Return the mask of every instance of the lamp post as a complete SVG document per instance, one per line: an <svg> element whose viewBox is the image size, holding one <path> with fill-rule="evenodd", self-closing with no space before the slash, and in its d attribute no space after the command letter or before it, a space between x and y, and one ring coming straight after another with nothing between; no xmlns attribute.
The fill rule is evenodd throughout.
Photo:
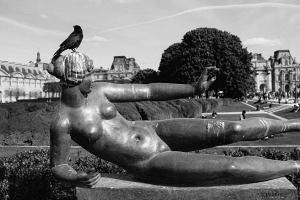
<svg viewBox="0 0 300 200"><path fill-rule="evenodd" d="M297 103L297 69L295 66L294 70L295 68L295 98L294 103Z"/></svg>

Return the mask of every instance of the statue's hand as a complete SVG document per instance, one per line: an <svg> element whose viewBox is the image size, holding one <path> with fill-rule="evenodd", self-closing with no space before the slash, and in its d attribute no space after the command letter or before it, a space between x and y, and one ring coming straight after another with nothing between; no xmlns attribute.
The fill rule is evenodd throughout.
<svg viewBox="0 0 300 200"><path fill-rule="evenodd" d="M47 70L49 74L53 75L54 76L59 79L64 79L65 73L63 65L63 61L64 57L63 56L59 56L59 57L54 60L54 58L51 62L50 64L45 67L45 70Z"/></svg>
<svg viewBox="0 0 300 200"><path fill-rule="evenodd" d="M91 76L86 76L78 86L79 89L84 96L86 96L91 92L91 88L92 82L93 81Z"/></svg>
<svg viewBox="0 0 300 200"><path fill-rule="evenodd" d="M100 173L94 171L94 169L91 169L86 172L81 172L77 173L76 181L76 185L80 187L83 187L94 188L96 184L97 184L101 177Z"/></svg>
<svg viewBox="0 0 300 200"><path fill-rule="evenodd" d="M212 67L206 67L203 72L199 78L196 83L193 84L193 85L195 88L195 94L198 95L199 95L206 91L210 86L216 79L216 75L209 77L208 72L208 70L214 70L212 71L217 72L220 70L214 66Z"/></svg>
<svg viewBox="0 0 300 200"><path fill-rule="evenodd" d="M70 165L66 164L60 164L62 165L58 165L52 168L52 171L55 177L59 179L76 185L76 186L92 188L95 187L95 186L100 179L101 178L100 174L93 169L91 169L86 172L76 172Z"/></svg>

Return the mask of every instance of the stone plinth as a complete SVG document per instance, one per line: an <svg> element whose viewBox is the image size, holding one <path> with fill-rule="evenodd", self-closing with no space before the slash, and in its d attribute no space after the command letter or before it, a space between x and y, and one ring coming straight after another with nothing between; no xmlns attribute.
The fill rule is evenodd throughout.
<svg viewBox="0 0 300 200"><path fill-rule="evenodd" d="M77 196L77 200L297 200L297 189L285 178L281 178L264 182L250 184L226 186L195 187L179 187L156 185L146 183L142 183L135 180L130 176L126 175L116 175L112 176L104 175L101 180L94 189L82 188L76 188Z"/></svg>

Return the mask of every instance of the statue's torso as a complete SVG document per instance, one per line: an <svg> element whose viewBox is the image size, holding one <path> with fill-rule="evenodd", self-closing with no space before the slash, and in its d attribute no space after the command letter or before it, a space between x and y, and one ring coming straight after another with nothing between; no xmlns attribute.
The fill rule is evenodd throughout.
<svg viewBox="0 0 300 200"><path fill-rule="evenodd" d="M125 120L118 112L113 104L109 102L105 96L98 91L92 91L86 100L85 104L78 108L73 108L63 105L67 111L70 124L70 134L73 140L92 153L102 158L120 165L124 167L136 164L140 161L144 161L156 154L160 152L169 150L169 148L157 135L153 127L151 126L147 127L143 127L132 122Z"/></svg>

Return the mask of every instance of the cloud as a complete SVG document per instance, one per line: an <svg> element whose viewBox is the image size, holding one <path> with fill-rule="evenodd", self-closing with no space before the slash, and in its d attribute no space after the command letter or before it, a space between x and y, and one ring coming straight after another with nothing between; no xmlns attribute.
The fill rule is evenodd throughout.
<svg viewBox="0 0 300 200"><path fill-rule="evenodd" d="M21 22L16 21L16 20L1 16L0 17L0 22L2 22L19 28L24 29L39 35L50 35L48 34L57 35L65 35L65 33L58 31L45 29L41 28L31 25L26 24Z"/></svg>
<svg viewBox="0 0 300 200"><path fill-rule="evenodd" d="M137 1L135 0L113 0L117 3L123 4L126 3L131 3Z"/></svg>
<svg viewBox="0 0 300 200"><path fill-rule="evenodd" d="M90 38L84 39L87 43L88 42L96 44L104 42L107 42L109 40L105 38L97 35L96 35Z"/></svg>
<svg viewBox="0 0 300 200"><path fill-rule="evenodd" d="M40 14L40 17L44 19L50 18L47 16L49 15L44 14Z"/></svg>
<svg viewBox="0 0 300 200"><path fill-rule="evenodd" d="M136 1L138 0L106 0L107 2L112 1L115 3L123 4L126 3L131 3ZM98 4L102 4L105 0L87 0L88 2Z"/></svg>
<svg viewBox="0 0 300 200"><path fill-rule="evenodd" d="M222 10L231 9L235 9L256 8L263 8L267 7L278 8L287 8L300 9L300 5L289 4L281 3L277 3L268 2L264 3L246 4L236 4L217 6L207 6L190 9L185 10L171 15L165 16L142 22L123 26L117 27L112 28L101 31L100 33L112 32L113 31L125 29L138 26L150 24L161 21L174 18L177 17L188 14L201 11ZM127 1L125 0L117 0L120 1Z"/></svg>
<svg viewBox="0 0 300 200"><path fill-rule="evenodd" d="M91 3L102 4L103 0L86 0Z"/></svg>
<svg viewBox="0 0 300 200"><path fill-rule="evenodd" d="M256 37L248 39L242 43L246 46L260 45L265 46L274 46L282 44L280 43L282 42L278 39L270 39L262 37Z"/></svg>

